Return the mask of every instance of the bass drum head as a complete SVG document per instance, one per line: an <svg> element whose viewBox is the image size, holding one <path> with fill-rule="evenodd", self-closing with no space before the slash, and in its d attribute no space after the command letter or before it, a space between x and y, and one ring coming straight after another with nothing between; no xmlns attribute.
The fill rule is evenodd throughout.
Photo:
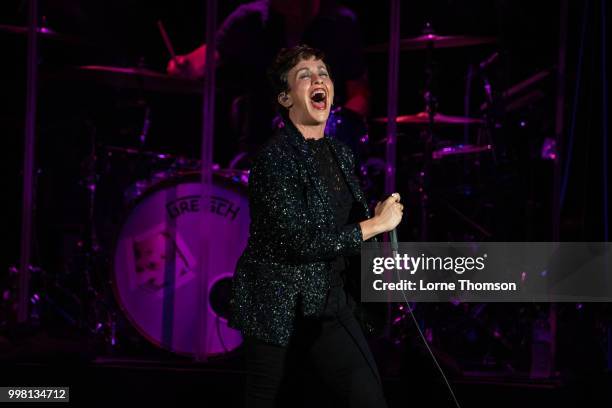
<svg viewBox="0 0 612 408"><path fill-rule="evenodd" d="M194 355L203 350L208 354L225 353L237 347L243 341L239 332L227 326L228 303L232 277L236 263L246 245L250 219L246 190L243 183L233 181L231 177L215 175L210 199L202 201L200 196L201 186L198 174L189 174L162 181L151 187L133 206L120 230L114 254L113 283L117 300L127 317L139 332L153 344L179 354ZM208 298L206 302L207 323L204 346L198 347L197 341L198 275L199 271L198 256L200 245L200 211L205 208L210 210L209 224L203 228L209 239L213 267L208 271Z"/></svg>

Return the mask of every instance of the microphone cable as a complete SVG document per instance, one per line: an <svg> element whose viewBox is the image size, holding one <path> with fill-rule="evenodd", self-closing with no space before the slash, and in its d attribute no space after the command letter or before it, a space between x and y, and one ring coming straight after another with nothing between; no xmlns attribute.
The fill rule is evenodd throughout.
<svg viewBox="0 0 612 408"><path fill-rule="evenodd" d="M444 371L438 362L427 341L415 317L411 307L403 289L402 290L402 294L412 320L424 344L442 377L457 408L461 408L461 407L456 397L452 387ZM395 259L399 251L397 231L395 228L389 232L389 233L392 254ZM401 281L398 269L394 268L399 282Z"/></svg>

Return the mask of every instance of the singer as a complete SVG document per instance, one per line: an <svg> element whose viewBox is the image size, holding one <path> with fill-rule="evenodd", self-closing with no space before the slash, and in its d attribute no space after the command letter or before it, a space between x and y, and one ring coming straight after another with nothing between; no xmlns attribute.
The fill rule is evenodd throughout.
<svg viewBox="0 0 612 408"><path fill-rule="evenodd" d="M304 385L303 371L312 370L341 406L381 408L386 405L377 368L355 313L358 305L346 289L346 257L359 254L361 242L393 229L400 223L403 213L399 194L395 193L377 205L372 218L355 175L353 153L346 145L325 136L324 131L334 97L334 84L321 51L302 45L280 51L268 73L284 124L259 153L251 170L249 182L250 232L247 246L237 264L232 288L230 325L243 333L247 372L246 401L247 407L280 407L297 406L297 402L317 393Z"/></svg>

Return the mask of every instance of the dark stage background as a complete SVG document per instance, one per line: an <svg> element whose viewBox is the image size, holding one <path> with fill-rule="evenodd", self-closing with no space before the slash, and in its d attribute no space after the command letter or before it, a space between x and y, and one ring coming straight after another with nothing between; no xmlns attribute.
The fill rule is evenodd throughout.
<svg viewBox="0 0 612 408"><path fill-rule="evenodd" d="M40 39L35 206L31 291L40 300L32 303L30 323L23 325L15 323L17 273L19 257L26 77L26 35L0 28L0 123L5 216L0 267L0 357L6 365L0 385L51 383L57 366L72 367L61 380L73 385L75 400L89 400L96 389L87 379L99 382L106 392L97 402L113 401L128 393L133 400L158 401L143 390L155 383L164 402L187 396L199 387L206 390L201 402L225 397L228 404L239 403L242 384L240 350L224 353L206 364L155 346L124 315L111 282L116 236L138 198L137 181L148 187L181 171L196 170L200 154L202 96L196 87L164 90L128 85L104 74L84 76L75 67L86 65L146 68L163 74L170 57L155 23L161 18L178 54L185 54L204 42L206 1L110 0L105 1L41 0L39 6L46 25L66 37ZM466 144L475 148L490 144L493 149L450 155L431 161L427 241L608 241L607 170L607 84L604 80L606 1L474 1L434 0L401 2L401 38L417 37L428 21L438 34L495 37L495 43L433 50L434 89L440 114L485 119L479 126L435 126L433 150ZM609 397L612 334L609 304L561 304L554 306L542 304L416 304L415 312L466 406L533 404L567 405L568 401L594 407ZM405 312L397 309L390 339L372 339L372 347L379 360L391 406L402 406L418 383L438 407L450 403L428 356L424 352ZM368 141L358 152L368 171L363 181L373 203L382 196L384 183L385 125L377 120L387 113L387 52L365 52L370 92L370 114L358 124L367 126ZM397 185L408 211L398 233L401 242L423 239L418 174L424 162L421 127L399 124L398 128ZM427 52L419 50L400 53L398 115L422 112ZM220 169L228 169L239 142L230 124L232 73L218 72L214 159ZM389 1L341 1L357 14L361 31L358 40L365 48L389 41ZM27 26L27 1L4 0L0 4L0 25ZM553 341L535 342L538 325L552 318L557 323ZM218 1L219 23L244 1ZM541 361L538 347L555 347L554 359ZM484 81L490 82L494 104L485 109ZM559 77L559 48L565 48L565 76ZM534 361L543 364L548 375L534 375ZM498 55L483 71L476 67L497 51ZM560 26L562 5L567 4L566 27ZM165 158L142 155L142 150L170 155ZM144 145L140 142L143 126L149 126ZM555 124L561 113L562 130L557 134ZM556 159L562 171L555 180ZM92 230L96 233L96 248L92 248ZM560 97L562 110L555 110Z"/></svg>

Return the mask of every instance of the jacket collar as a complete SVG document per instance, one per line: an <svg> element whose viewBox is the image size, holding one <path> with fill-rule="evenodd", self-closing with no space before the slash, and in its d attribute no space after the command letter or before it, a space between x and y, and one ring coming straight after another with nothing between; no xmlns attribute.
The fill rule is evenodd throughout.
<svg viewBox="0 0 612 408"><path fill-rule="evenodd" d="M322 181L318 174L317 165L314 157L305 139L301 133L295 126L292 121L287 119L288 120L284 120L284 126L281 130L281 134L285 136L290 144L296 148L303 159L308 174L326 209L329 209L329 215L332 216L327 193Z"/></svg>
<svg viewBox="0 0 612 408"><path fill-rule="evenodd" d="M330 210L329 202L326 189L318 173L317 166L315 159L305 139L301 133L289 119L284 121L285 126L281 129L281 133L286 137L288 142L297 149L300 154L304 159L307 171L318 193L323 201ZM337 141L327 136L325 136L333 154L334 154L355 201L359 202L363 207L365 215L369 217L369 209L365 198L358 183L357 179L351 171L350 164L346 157L342 154Z"/></svg>

